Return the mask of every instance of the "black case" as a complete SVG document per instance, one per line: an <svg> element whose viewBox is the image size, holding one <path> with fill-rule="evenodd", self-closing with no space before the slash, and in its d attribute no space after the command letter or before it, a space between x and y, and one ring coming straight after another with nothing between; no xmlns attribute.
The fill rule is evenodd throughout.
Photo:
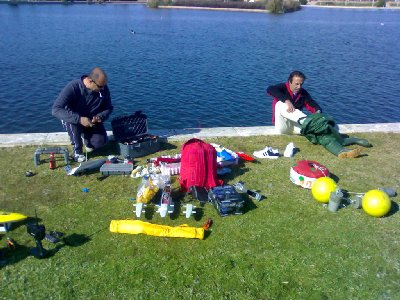
<svg viewBox="0 0 400 300"><path fill-rule="evenodd" d="M112 129L115 139L119 143L120 151L120 155L126 157L128 156L132 158L145 156L149 154L157 152L160 148L160 144L159 137L148 133L148 127L147 116L140 111L136 111L133 115L115 117L111 122Z"/></svg>
<svg viewBox="0 0 400 300"><path fill-rule="evenodd" d="M226 185L224 186L218 186L213 188L209 190L208 197L209 201L213 203L215 207L221 216L235 215L239 214L243 214L244 201L241 196L232 185Z"/></svg>

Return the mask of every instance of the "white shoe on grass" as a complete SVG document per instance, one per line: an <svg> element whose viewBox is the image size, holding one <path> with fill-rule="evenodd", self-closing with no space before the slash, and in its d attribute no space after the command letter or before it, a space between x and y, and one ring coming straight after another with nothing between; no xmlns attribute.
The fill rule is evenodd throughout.
<svg viewBox="0 0 400 300"><path fill-rule="evenodd" d="M264 158L275 159L279 158L280 154L278 149L272 149L272 147L268 147L267 145L267 147L263 149L258 151L254 151L253 154L255 157L260 158Z"/></svg>
<svg viewBox="0 0 400 300"><path fill-rule="evenodd" d="M295 147L293 142L290 142L286 147L285 151L284 152L284 157L293 157L295 153L296 149L296 147Z"/></svg>

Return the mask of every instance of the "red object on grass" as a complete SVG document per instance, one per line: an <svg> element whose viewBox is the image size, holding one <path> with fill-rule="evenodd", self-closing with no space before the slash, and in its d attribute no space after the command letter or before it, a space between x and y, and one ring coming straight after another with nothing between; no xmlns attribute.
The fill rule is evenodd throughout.
<svg viewBox="0 0 400 300"><path fill-rule="evenodd" d="M254 158L247 154L241 151L235 153L242 159L246 161L250 161L250 162L254 161Z"/></svg>
<svg viewBox="0 0 400 300"><path fill-rule="evenodd" d="M51 153L50 154L49 167L51 170L56 169L56 162L55 157L53 152Z"/></svg>
<svg viewBox="0 0 400 300"><path fill-rule="evenodd" d="M207 218L209 219L204 223L202 227L203 227L204 230L208 230L212 225L213 222L211 218Z"/></svg>

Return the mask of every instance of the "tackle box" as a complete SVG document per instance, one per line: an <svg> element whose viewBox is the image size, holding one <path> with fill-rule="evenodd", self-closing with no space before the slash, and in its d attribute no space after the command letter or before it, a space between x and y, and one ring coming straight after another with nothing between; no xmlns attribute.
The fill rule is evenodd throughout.
<svg viewBox="0 0 400 300"><path fill-rule="evenodd" d="M225 185L223 186L218 186L213 188L209 190L208 195L208 200L213 203L214 207L217 209L218 213L222 216L234 215L243 214L244 201L241 196L232 185Z"/></svg>
<svg viewBox="0 0 400 300"><path fill-rule="evenodd" d="M131 163L114 163L106 162L101 166L100 171L101 174L106 176L113 175L130 175L133 169L133 164Z"/></svg>
<svg viewBox="0 0 400 300"><path fill-rule="evenodd" d="M160 141L159 137L148 133L148 127L147 116L140 111L136 111L133 115L121 116L114 118L111 122L112 129L115 139L119 143L120 155L124 157L129 157L133 158L145 156L149 154L157 152L160 148Z"/></svg>

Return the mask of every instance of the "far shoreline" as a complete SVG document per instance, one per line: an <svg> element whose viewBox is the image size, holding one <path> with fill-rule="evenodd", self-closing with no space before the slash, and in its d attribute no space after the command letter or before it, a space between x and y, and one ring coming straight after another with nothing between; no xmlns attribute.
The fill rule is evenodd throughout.
<svg viewBox="0 0 400 300"><path fill-rule="evenodd" d="M348 9L375 9L379 10L392 9L400 9L400 6L393 6L383 7L365 6L340 6L324 5L308 4L306 5L301 5L302 8L310 7L325 8L329 8Z"/></svg>
<svg viewBox="0 0 400 300"><path fill-rule="evenodd" d="M203 7L181 6L159 6L159 8L174 9L183 9L204 10L212 10L233 11L250 12L254 12L269 13L269 10L255 9L248 9L226 8L221 8ZM399 7L373 7L365 6L367 7L347 6L325 6L317 5L311 4L313 5L306 4L308 5L301 5L301 9L313 8L344 9L365 9L372 10L370 9L381 10L385 10L400 9L400 5Z"/></svg>
<svg viewBox="0 0 400 300"><path fill-rule="evenodd" d="M89 2L83 1L66 3L61 1L18 1L14 2L9 0L0 0L0 4L17 4L15 5L24 4L66 4L70 5L75 4L98 5L109 4L116 4L127 5L131 4L136 5L146 5L147 1L146 0L130 1L115 1L93 2ZM269 13L269 10L265 9L254 9L232 8L219 8L207 7L185 6L165 6L161 5L157 8L178 9L208 10L225 11L255 12L265 13ZM377 7L371 6L347 6L327 5L323 5L311 4L309 3L305 5L301 5L301 9L310 7L311 8L317 8L340 9L365 9L372 10L370 9L381 10L393 10L400 9L400 6Z"/></svg>

